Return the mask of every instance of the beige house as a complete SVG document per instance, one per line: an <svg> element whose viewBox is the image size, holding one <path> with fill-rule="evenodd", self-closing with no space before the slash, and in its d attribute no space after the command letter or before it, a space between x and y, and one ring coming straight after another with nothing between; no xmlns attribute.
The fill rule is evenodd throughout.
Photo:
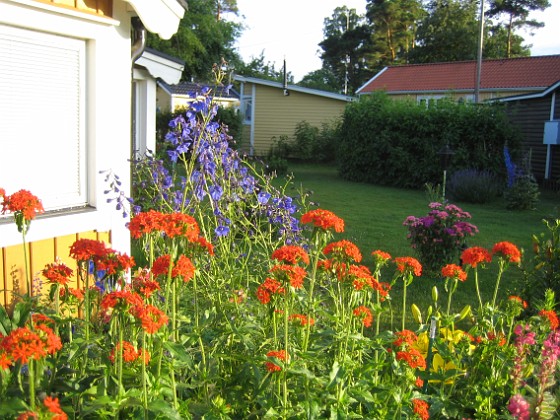
<svg viewBox="0 0 560 420"><path fill-rule="evenodd" d="M13 291L26 294L24 277L26 262L33 278L41 278L37 273L58 257L69 265L69 247L76 239L83 238L103 240L121 252L130 252L130 234L126 226L128 218L115 209L115 202L108 202L106 176L111 173L119 175L123 194L130 196L130 160L134 121L140 111L149 120L148 96L153 97L152 113L155 117L155 92L146 85L150 64L135 65L142 53L147 30L167 40L175 33L184 14L186 2L179 0L0 0L0 186L9 195L21 189L28 190L41 199L46 212L34 220L26 237L25 254L21 236L10 214L0 216L0 305L10 303ZM136 103L135 110L131 112L133 95Z"/></svg>
<svg viewBox="0 0 560 420"><path fill-rule="evenodd" d="M455 100L473 101L475 97L477 74L477 61L461 61L421 64L389 66L383 69L356 91L357 95L367 95L377 91L384 91L393 99L412 99L418 102L424 102L428 103L443 98L451 98ZM479 100L482 101L516 95L540 93L560 79L560 55L544 56L525 57L506 59L495 59L483 60L480 73Z"/></svg>
<svg viewBox="0 0 560 420"><path fill-rule="evenodd" d="M341 116L346 106L353 98L349 96L292 85L284 85L278 82L249 77L235 76L235 81L240 82L241 109L243 117L243 128L241 148L251 155L260 156L265 156L273 145L273 139L283 135L292 136L297 124L304 120L314 126L320 127L323 123L327 123Z"/></svg>

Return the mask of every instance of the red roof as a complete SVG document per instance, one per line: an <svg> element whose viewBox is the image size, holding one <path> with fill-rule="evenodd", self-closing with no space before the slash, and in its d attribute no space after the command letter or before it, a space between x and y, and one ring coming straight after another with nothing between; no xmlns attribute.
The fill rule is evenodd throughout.
<svg viewBox="0 0 560 420"><path fill-rule="evenodd" d="M476 61L454 62L393 66L386 67L360 88L357 93L366 93L378 90L383 90L388 92L474 90L476 82ZM482 65L480 89L485 90L516 89L523 88L535 89L546 88L560 80L560 55L541 56L504 59L483 60Z"/></svg>

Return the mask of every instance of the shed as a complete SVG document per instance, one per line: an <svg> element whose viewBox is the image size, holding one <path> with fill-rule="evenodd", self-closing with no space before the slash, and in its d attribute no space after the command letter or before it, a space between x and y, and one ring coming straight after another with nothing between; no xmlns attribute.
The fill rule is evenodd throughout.
<svg viewBox="0 0 560 420"><path fill-rule="evenodd" d="M122 194L130 195L130 159L132 140L131 106L133 62L141 52L146 29L166 39L174 34L185 11L184 0L65 0L0 0L0 145L2 161L0 167L0 186L9 195L24 188L41 199L46 212L33 221L26 237L25 254L21 236L9 214L0 216L0 304L11 303L12 291L27 293L23 279L25 262L29 263L31 277L40 279L39 271L58 257L69 266L69 245L79 238L103 240L121 252L130 253L130 235L126 225L128 219L115 209L115 201L109 202L104 191L109 188L104 178L116 173L120 178Z"/></svg>
<svg viewBox="0 0 560 420"><path fill-rule="evenodd" d="M320 127L323 123L327 123L341 117L346 105L354 99L349 96L292 85L287 85L277 82L239 75L234 77L234 80L240 82L241 109L243 117L243 128L241 148L250 155L263 156L267 154L273 145L273 139L283 135L292 136L297 124L304 120L314 126Z"/></svg>
<svg viewBox="0 0 560 420"><path fill-rule="evenodd" d="M557 189L560 188L560 77L557 82L551 85L546 89L537 93L500 98L498 101L505 104L510 118L519 128L523 136L523 146L525 150L531 157L531 167L533 174L541 184Z"/></svg>

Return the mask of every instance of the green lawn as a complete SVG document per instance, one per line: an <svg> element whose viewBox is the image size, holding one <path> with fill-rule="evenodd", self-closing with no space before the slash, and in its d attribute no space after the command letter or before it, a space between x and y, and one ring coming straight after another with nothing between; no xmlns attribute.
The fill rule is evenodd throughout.
<svg viewBox="0 0 560 420"><path fill-rule="evenodd" d="M428 212L428 197L424 191L399 189L368 184L349 182L339 178L335 166L290 163L289 172L293 174L294 190L302 186L305 191L311 191L310 200L317 203L319 207L330 210L345 220L346 224L345 233L340 236L357 244L364 255L364 263L370 264L369 254L374 250L379 249L388 252L393 256L415 256L406 238L406 230L402 223L408 215L423 216ZM479 228L480 233L471 239L468 244L491 248L494 243L501 241L511 241L526 252L524 262L531 261L531 235L546 231L542 219L546 217L559 217L560 196L556 193L543 192L536 209L529 211L511 211L506 209L503 201L499 199L492 203L480 205L457 202L453 203L472 214L471 222ZM421 308L429 305L432 284L438 284L436 279L423 277L413 283L409 294ZM476 303L474 281L460 285L453 299L455 309L460 309L466 304L470 304L474 307ZM500 286L501 296L517 293L522 279L522 273L518 268L512 268L505 275ZM480 273L481 294L489 300L493 292L495 281L495 268ZM397 309L400 298L399 285L396 285L392 295ZM440 295L445 299L443 285L439 283Z"/></svg>

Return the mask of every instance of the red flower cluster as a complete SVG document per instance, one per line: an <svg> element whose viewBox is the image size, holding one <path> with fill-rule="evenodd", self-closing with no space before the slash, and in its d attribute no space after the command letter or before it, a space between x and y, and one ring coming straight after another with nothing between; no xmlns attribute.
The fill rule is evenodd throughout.
<svg viewBox="0 0 560 420"><path fill-rule="evenodd" d="M406 350L398 351L396 355L396 359L405 361L411 368L416 369L416 368L425 369L426 367L426 362L422 354L416 349L411 347Z"/></svg>
<svg viewBox="0 0 560 420"><path fill-rule="evenodd" d="M278 351L271 351L266 354L267 357L273 357L277 359L285 362L288 360L289 356L285 351L286 350L280 350ZM278 372L282 370L282 368L276 364L272 362L267 362L265 363L266 369L270 372Z"/></svg>
<svg viewBox="0 0 560 420"><path fill-rule="evenodd" d="M472 267L472 268L476 268L478 264L487 263L491 262L492 258L489 252L484 248L475 246L468 248L462 252L461 257L462 265L468 265Z"/></svg>
<svg viewBox="0 0 560 420"><path fill-rule="evenodd" d="M301 218L301 223L305 224L312 223L316 227L326 230L333 228L336 232L340 233L344 231L344 220L340 218L333 213L327 210L317 209L306 212Z"/></svg>
<svg viewBox="0 0 560 420"><path fill-rule="evenodd" d="M311 326L313 326L315 322L314 319L307 316L303 314L293 314L289 316L289 320L299 323L301 326L305 326L309 324Z"/></svg>
<svg viewBox="0 0 560 420"><path fill-rule="evenodd" d="M28 222L35 218L36 215L45 211L40 200L30 192L23 189L16 192L9 196L5 194L5 190L0 188L0 196L2 199L2 208L1 213L11 212L17 215L18 213L22 215L24 220Z"/></svg>
<svg viewBox="0 0 560 420"><path fill-rule="evenodd" d="M560 323L558 316L555 311L549 310L544 310L544 309L539 312L539 316L544 317L542 318L547 318L550 324L550 328L553 330L559 329Z"/></svg>
<svg viewBox="0 0 560 420"><path fill-rule="evenodd" d="M158 308L152 305L146 305L144 306L136 307L134 313L136 317L140 320L143 328L148 334L153 334L157 332L162 326L167 324L168 320L167 315L162 311Z"/></svg>
<svg viewBox="0 0 560 420"><path fill-rule="evenodd" d="M356 317L360 317L362 320L362 324L366 327L371 327L371 326L373 322L373 316L371 310L365 306L362 305L354 309L353 313Z"/></svg>
<svg viewBox="0 0 560 420"><path fill-rule="evenodd" d="M140 358L145 364L149 364L150 357L149 353L143 349L137 350L131 342L123 341L118 343L111 351L109 358L112 363L115 363L116 358L116 354L121 351L122 346L123 358L124 363L130 363L134 362Z"/></svg>
<svg viewBox="0 0 560 420"><path fill-rule="evenodd" d="M269 271L274 277L276 279L283 282L285 284L289 282L290 286L296 289L299 289L303 287L304 279L307 273L306 270L301 267L297 266L285 265L275 265Z"/></svg>
<svg viewBox="0 0 560 420"><path fill-rule="evenodd" d="M104 257L107 253L107 248L104 243L99 241L90 239L83 238L75 241L70 248L69 256L79 262L87 261L92 260L97 261Z"/></svg>
<svg viewBox="0 0 560 420"><path fill-rule="evenodd" d="M185 236L189 241L193 242L197 240L199 235L199 227L195 219L191 216L181 213L166 214L152 210L141 213L133 217L128 226L133 238L138 239L144 235L156 232L163 232L167 237L172 238L178 236Z"/></svg>
<svg viewBox="0 0 560 420"><path fill-rule="evenodd" d="M349 258L353 261L359 263L362 259L362 255L358 248L355 244L350 241L346 240L340 240L342 241L333 242L329 244L322 250L325 255L332 253L336 256L335 259L345 261Z"/></svg>
<svg viewBox="0 0 560 420"><path fill-rule="evenodd" d="M415 414L417 414L420 419L423 420L427 420L430 418L429 411L429 405L426 401L418 399L412 399L413 406L413 410Z"/></svg>
<svg viewBox="0 0 560 420"><path fill-rule="evenodd" d="M512 263L520 263L521 259L521 253L517 247L511 242L504 241L495 244L492 249L492 254L503 258Z"/></svg>
<svg viewBox="0 0 560 420"><path fill-rule="evenodd" d="M403 330L395 333L397 339L393 341L392 345L398 348L407 347L414 345L418 339L418 336L413 331L407 330Z"/></svg>
<svg viewBox="0 0 560 420"><path fill-rule="evenodd" d="M513 301L518 302L525 310L528 306L527 302L520 297L518 296L512 295L507 298L511 301Z"/></svg>
<svg viewBox="0 0 560 420"><path fill-rule="evenodd" d="M300 260L305 264L309 264L310 261L307 253L302 247L298 246L289 245L285 245L277 249L272 253L271 257L272 259L291 264L297 264Z"/></svg>
<svg viewBox="0 0 560 420"><path fill-rule="evenodd" d="M147 299L150 298L155 291L160 290L160 285L156 280L151 280L149 270L145 268L140 268L135 274L132 279L131 285L133 290L137 292Z"/></svg>
<svg viewBox="0 0 560 420"><path fill-rule="evenodd" d="M129 290L117 290L112 292L105 294L102 299L100 305L104 310L112 309L128 311L132 308L139 307L143 306L143 301L140 295Z"/></svg>
<svg viewBox="0 0 560 420"><path fill-rule="evenodd" d="M50 413L55 414L55 415L51 417L51 420L65 420L68 418L66 414L61 408L60 405L58 398L50 397L47 396L44 400L43 402L45 406Z"/></svg>
<svg viewBox="0 0 560 420"><path fill-rule="evenodd" d="M67 302L73 297L80 301L84 299L84 293L81 289L68 288L68 290L65 289L66 288L61 288L60 291L59 295L62 300ZM68 296L66 293L68 291Z"/></svg>
<svg viewBox="0 0 560 420"><path fill-rule="evenodd" d="M177 261L172 268L171 277L182 277L184 282L190 281L193 277L195 273L195 266L189 258L184 255L180 255ZM170 254L159 256L154 262L152 268L152 272L154 276L161 276L159 275L167 276L170 264Z"/></svg>
<svg viewBox="0 0 560 420"><path fill-rule="evenodd" d="M448 264L442 268L441 272L443 277L449 278L452 279L457 279L463 282L467 280L467 275L465 271L459 266L455 264Z"/></svg>
<svg viewBox="0 0 560 420"><path fill-rule="evenodd" d="M285 289L279 281L275 279L271 278L266 278L264 282L258 287L256 294L259 301L263 304L267 304L270 302L272 295L277 294L281 295L285 293Z"/></svg>
<svg viewBox="0 0 560 420"><path fill-rule="evenodd" d="M70 278L73 274L73 270L71 269L63 263L59 262L48 264L42 271L43 276L47 279L52 283L57 283L63 285L68 284Z"/></svg>
<svg viewBox="0 0 560 420"><path fill-rule="evenodd" d="M392 258L390 254L386 252L379 250L374 250L371 254L374 260L374 265L375 263L378 267L379 266L384 264Z"/></svg>
<svg viewBox="0 0 560 420"><path fill-rule="evenodd" d="M45 357L49 354L53 354L62 348L62 344L59 336L57 336L49 325L53 325L54 321L45 315L35 314L32 318L32 323L33 327L24 326L13 330L6 336L0 336L0 367L5 369L15 362L28 363L29 360L38 360Z"/></svg>
<svg viewBox="0 0 560 420"><path fill-rule="evenodd" d="M396 257L394 260L397 266L397 270L402 273L411 273L417 276L421 276L422 272L422 267L420 263L417 259L410 257Z"/></svg>

